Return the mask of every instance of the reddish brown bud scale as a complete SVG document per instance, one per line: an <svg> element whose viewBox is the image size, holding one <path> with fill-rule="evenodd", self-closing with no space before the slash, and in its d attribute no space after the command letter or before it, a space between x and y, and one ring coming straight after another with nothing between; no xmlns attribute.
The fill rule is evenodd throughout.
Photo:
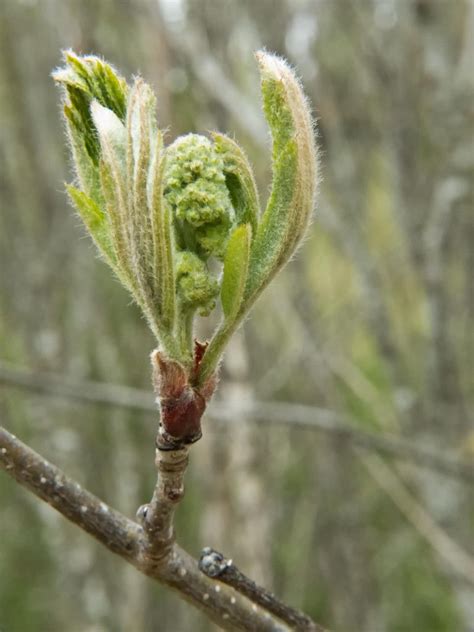
<svg viewBox="0 0 474 632"><path fill-rule="evenodd" d="M193 377L197 377L198 372L202 359L207 348L209 343L207 342L201 342L196 339L194 342L194 358L193 373Z"/></svg>
<svg viewBox="0 0 474 632"><path fill-rule="evenodd" d="M161 415L160 422L160 428L157 439L157 447L162 450L178 449L182 446L193 443L201 437L201 419L206 407L207 402L211 397L215 387L216 380L212 377L202 389L195 388L190 384L187 370L179 362L166 358L160 351L156 350L152 353L153 380ZM206 345L196 342L193 373L197 371Z"/></svg>

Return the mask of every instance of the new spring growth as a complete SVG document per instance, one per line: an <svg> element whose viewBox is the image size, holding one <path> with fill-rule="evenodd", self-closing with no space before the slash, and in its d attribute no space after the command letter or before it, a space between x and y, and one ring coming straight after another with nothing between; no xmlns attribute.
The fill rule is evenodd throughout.
<svg viewBox="0 0 474 632"><path fill-rule="evenodd" d="M227 342L262 291L293 254L306 231L314 204L317 166L313 124L308 105L296 75L283 59L263 52L255 54L260 70L264 113L272 134L272 189L264 212L261 208L252 169L242 148L225 134L213 133L208 137L192 134L180 137L166 147L156 119L156 100L152 89L139 77L130 86L109 64L94 56L79 57L69 50L64 54L65 66L52 75L63 88L65 117L76 174L76 182L66 189L100 253L141 308L159 344L152 358L161 412L161 446L176 447L200 437L200 419L215 386L217 368ZM222 316L211 339L203 344L194 340L193 327L196 316L208 316L220 302Z"/></svg>

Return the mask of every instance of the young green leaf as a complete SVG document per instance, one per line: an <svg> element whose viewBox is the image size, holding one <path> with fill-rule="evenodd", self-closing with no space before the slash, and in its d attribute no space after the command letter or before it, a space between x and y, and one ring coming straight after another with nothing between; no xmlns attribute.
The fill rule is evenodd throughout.
<svg viewBox="0 0 474 632"><path fill-rule="evenodd" d="M155 114L156 99L150 87L138 77L135 82L130 93L127 109L126 131L127 135L127 148L126 152L127 174L128 207L130 238L135 265L143 283L151 287L155 286L155 271L153 267L153 239L151 214L148 204L148 183L151 170L150 166L153 162L153 154L157 147L155 143L157 132L157 126Z"/></svg>
<svg viewBox="0 0 474 632"><path fill-rule="evenodd" d="M73 204L76 208L84 223L104 257L112 268L116 269L116 261L109 235L107 217L101 208L90 198L84 193L72 185L66 185L67 192Z"/></svg>
<svg viewBox="0 0 474 632"><path fill-rule="evenodd" d="M236 318L240 308L245 288L248 270L251 235L251 228L250 224L241 224L235 228L229 239L224 261L224 266L222 283L221 288L221 301L225 319L227 321L231 321Z"/></svg>
<svg viewBox="0 0 474 632"><path fill-rule="evenodd" d="M88 96L90 101L95 99L103 106L113 111L120 120L125 123L125 118L128 87L125 80L119 76L111 66L96 56L92 55L81 57L69 50L64 52L64 59L68 65L68 69L52 74L56 80L66 84L78 87L84 94Z"/></svg>
<svg viewBox="0 0 474 632"><path fill-rule="evenodd" d="M305 233L314 205L317 174L316 152L311 114L300 84L294 73L285 61L278 57L260 51L256 56L260 67L262 83L263 109L273 137L273 178L271 194L252 246L249 276L245 295L249 306L284 264L289 260Z"/></svg>
<svg viewBox="0 0 474 632"><path fill-rule="evenodd" d="M214 141L216 151L222 155L224 160L224 171L226 178L226 184L229 191L236 216L235 224L250 223L252 230L252 235L256 234L260 208L258 192L253 174L252 169L244 152L240 146L233 140L224 134L216 133L211 134Z"/></svg>
<svg viewBox="0 0 474 632"><path fill-rule="evenodd" d="M133 276L132 253L129 216L126 165L126 132L125 127L113 111L100 105L96 100L91 103L91 111L93 119L99 138L101 150L101 158L99 167L102 189L106 203L106 209L111 221L112 233L112 240L114 244L117 259L121 267L131 277Z"/></svg>
<svg viewBox="0 0 474 632"><path fill-rule="evenodd" d="M237 314L233 317L232 324L225 321L214 334L201 362L198 382L203 385L215 371L226 344L259 295L275 275L291 257L305 233L314 205L317 174L316 148L310 111L300 84L292 70L284 60L260 51L255 55L260 66L263 109L273 138L272 164L273 176L271 193L266 208L251 242L247 279ZM226 147L227 165L239 165L238 172L241 183L249 183L246 164L235 158L235 150L224 136L216 135L217 146ZM225 292L223 304L229 301ZM238 199L234 190L233 200Z"/></svg>
<svg viewBox="0 0 474 632"><path fill-rule="evenodd" d="M155 291L158 301L159 312L165 327L171 331L174 327L176 316L176 303L175 294L176 274L173 254L174 250L174 241L170 208L163 196L163 176L165 163L164 158L157 154L153 163L153 170L150 176L151 186L149 196L149 204L151 216L151 224L153 244L153 274L155 281ZM157 151L161 140L161 136L157 140Z"/></svg>

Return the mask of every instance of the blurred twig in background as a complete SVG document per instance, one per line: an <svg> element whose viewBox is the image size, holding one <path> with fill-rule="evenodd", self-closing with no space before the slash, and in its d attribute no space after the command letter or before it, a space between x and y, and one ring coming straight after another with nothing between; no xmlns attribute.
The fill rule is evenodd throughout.
<svg viewBox="0 0 474 632"><path fill-rule="evenodd" d="M448 564L452 566L455 571L467 579L474 586L474 559L447 535L445 531L438 526L427 511L418 503L391 469L382 461L378 457L365 455L362 460L370 473L384 491L389 495L400 510L416 529L431 545Z"/></svg>
<svg viewBox="0 0 474 632"><path fill-rule="evenodd" d="M322 431L334 435L342 440L347 440L359 447L413 463L417 466L431 468L441 473L458 478L467 482L474 481L474 464L455 457L449 456L439 450L427 448L397 436L361 430L354 426L354 422L330 410L284 402L271 402L251 401L231 404L215 401L210 406L207 415L213 423L241 423L250 421L262 423L287 425L291 428ZM74 380L53 374L37 372L0 363L0 384L87 403L128 408L158 414L152 395L146 391L125 386L95 382Z"/></svg>

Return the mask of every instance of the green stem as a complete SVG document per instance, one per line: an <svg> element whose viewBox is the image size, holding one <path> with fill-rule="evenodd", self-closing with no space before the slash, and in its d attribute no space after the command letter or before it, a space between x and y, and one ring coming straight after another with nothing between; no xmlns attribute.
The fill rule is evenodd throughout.
<svg viewBox="0 0 474 632"><path fill-rule="evenodd" d="M162 332L158 336L162 349L168 358L174 359L180 362L183 362L182 353L180 347L179 341L168 332Z"/></svg>
<svg viewBox="0 0 474 632"><path fill-rule="evenodd" d="M185 308L181 305L179 306L178 323L178 345L180 350L181 360L182 364L188 364L192 362L193 352L193 330L194 310L190 310L189 307Z"/></svg>
<svg viewBox="0 0 474 632"><path fill-rule="evenodd" d="M231 322L223 321L213 336L207 348L202 360L200 367L196 386L203 386L215 371L218 365L221 356L228 341L240 323L240 318Z"/></svg>
<svg viewBox="0 0 474 632"><path fill-rule="evenodd" d="M259 288L250 295L242 304L239 311L232 320L225 320L224 318L212 337L201 362L196 386L203 386L206 382L217 369L220 359L229 340L234 333L238 328L265 286L263 283Z"/></svg>

